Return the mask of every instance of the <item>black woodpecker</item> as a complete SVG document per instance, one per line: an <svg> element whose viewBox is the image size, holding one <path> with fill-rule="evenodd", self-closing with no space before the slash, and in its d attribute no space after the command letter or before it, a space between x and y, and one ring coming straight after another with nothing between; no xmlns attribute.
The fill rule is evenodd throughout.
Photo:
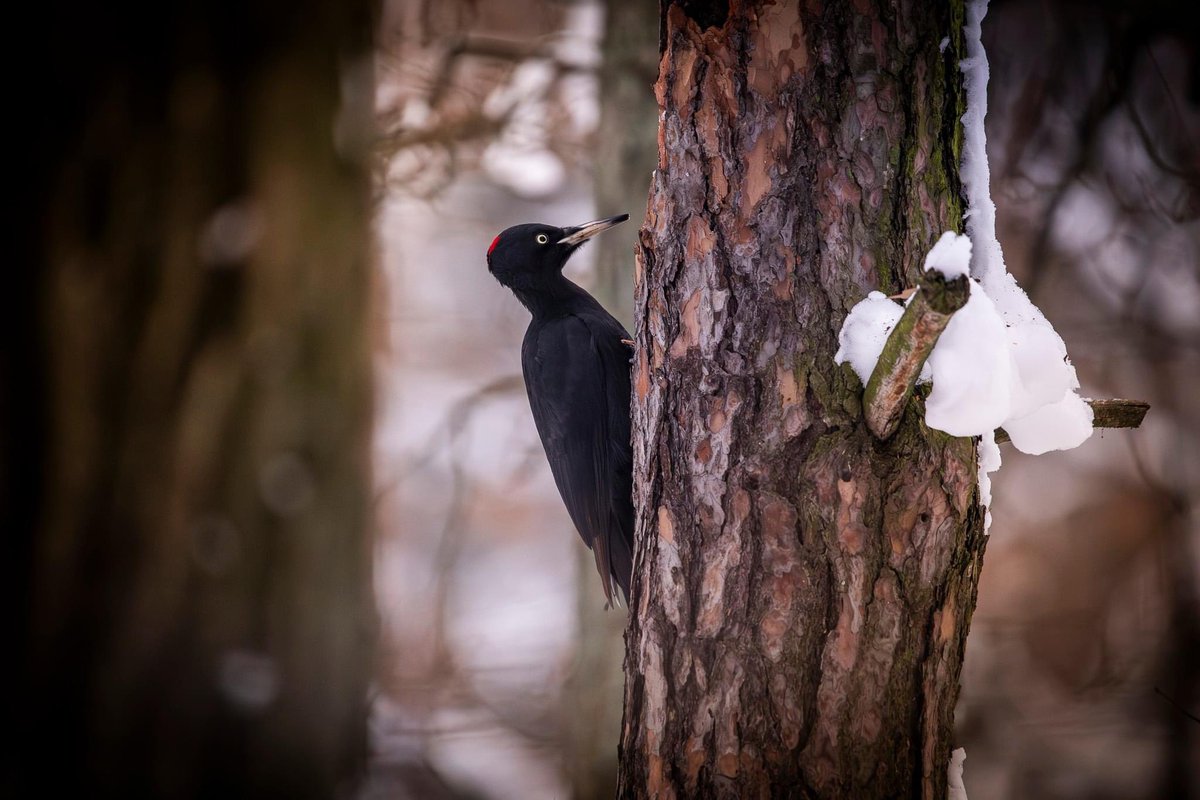
<svg viewBox="0 0 1200 800"><path fill-rule="evenodd" d="M522 370L533 417L558 489L580 537L593 552L608 604L613 602L614 582L628 604L632 565L634 516L632 501L632 468L630 408L631 339L624 327L591 296L561 274L569 257L593 236L628 219L628 213L571 227L561 228L543 224L525 224L507 228L494 239L487 251L488 270L501 284L509 288L533 316L522 343Z"/></svg>

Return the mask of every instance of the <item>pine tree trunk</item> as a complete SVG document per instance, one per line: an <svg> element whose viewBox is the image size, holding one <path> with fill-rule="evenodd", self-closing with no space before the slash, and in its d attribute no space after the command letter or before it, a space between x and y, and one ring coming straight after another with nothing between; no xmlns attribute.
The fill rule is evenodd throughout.
<svg viewBox="0 0 1200 800"><path fill-rule="evenodd" d="M19 689L10 703L19 744L6 748L0 793L16 797L331 797L348 790L364 758L373 612L369 563L369 187L363 163L371 122L370 6L319 2L109 4L49 10L21 34L37 55L24 62L21 131L29 149L17 171L17 286L6 298L13 350L4 363L5 542L14 598L7 606Z"/></svg>
<svg viewBox="0 0 1200 800"><path fill-rule="evenodd" d="M974 442L927 430L915 398L897 434L881 444L864 427L859 379L833 362L840 325L851 306L874 288L891 293L914 284L926 250L944 230L962 230L962 207L957 170L964 96L961 83L961 3L727 3L695 1L662 6L659 161L639 254L634 414L635 485L639 541L627 655L620 791L626 797L944 797L959 676L984 547Z"/></svg>

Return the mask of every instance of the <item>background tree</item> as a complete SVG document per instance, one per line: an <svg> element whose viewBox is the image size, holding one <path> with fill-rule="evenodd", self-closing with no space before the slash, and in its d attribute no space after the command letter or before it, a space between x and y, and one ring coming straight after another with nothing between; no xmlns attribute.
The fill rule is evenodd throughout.
<svg viewBox="0 0 1200 800"><path fill-rule="evenodd" d="M925 252L942 231L962 229L958 168L962 106L962 4L790 4L663 3L659 163L641 243L635 379L635 486L640 538L628 649L621 788L627 796L944 797L959 676L985 541L977 491L975 443L926 429L915 405L891 440L877 442L862 424L859 381L833 363L840 323L851 306L873 289L894 292L915 284Z"/></svg>
<svg viewBox="0 0 1200 800"><path fill-rule="evenodd" d="M370 396L368 330L368 183L361 163L371 136L370 10L367 3L261 3L122 4L36 11L20 42L29 45L17 103L23 151L16 159L15 283L5 292L4 427L5 541L16 688L8 686L17 744L5 750L2 784L10 796L167 797L330 797L351 787L364 756L373 613L368 558Z"/></svg>
<svg viewBox="0 0 1200 800"><path fill-rule="evenodd" d="M651 89L657 74L657 8L644 0L612 0L606 5L602 61L597 78L601 116L594 136L593 175L596 216L627 212L636 220L644 215L650 178L656 162L657 105ZM614 797L617 777L617 755L623 695L623 633L627 617L625 609L606 609L596 601L601 591L591 552L577 547L579 573L577 604L580 633L573 672L563 700L567 710L569 746L566 762L572 775L572 795L579 800L589 800ZM634 284L633 256L638 234L635 224L624 224L594 239L595 273L592 294L632 331Z"/></svg>

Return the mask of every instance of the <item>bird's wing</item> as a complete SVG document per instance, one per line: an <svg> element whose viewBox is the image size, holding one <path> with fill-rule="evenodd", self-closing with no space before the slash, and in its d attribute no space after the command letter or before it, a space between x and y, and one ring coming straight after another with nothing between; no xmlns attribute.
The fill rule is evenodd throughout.
<svg viewBox="0 0 1200 800"><path fill-rule="evenodd" d="M523 371L535 422L557 486L572 519L585 544L592 549L608 601L612 601L612 580L628 595L632 558L633 510L631 496L631 464L629 406L629 349L620 339L627 335L616 321L569 316L542 324L523 354Z"/></svg>

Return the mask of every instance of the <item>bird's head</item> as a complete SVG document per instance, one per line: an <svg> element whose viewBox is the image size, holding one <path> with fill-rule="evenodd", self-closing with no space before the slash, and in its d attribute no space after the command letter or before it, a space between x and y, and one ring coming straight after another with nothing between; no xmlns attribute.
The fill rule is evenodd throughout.
<svg viewBox="0 0 1200 800"><path fill-rule="evenodd" d="M501 284L516 289L528 289L536 287L540 282L558 275L570 256L593 236L628 219L628 213L569 227L557 227L536 223L518 225L508 228L495 237L487 251L488 269Z"/></svg>

